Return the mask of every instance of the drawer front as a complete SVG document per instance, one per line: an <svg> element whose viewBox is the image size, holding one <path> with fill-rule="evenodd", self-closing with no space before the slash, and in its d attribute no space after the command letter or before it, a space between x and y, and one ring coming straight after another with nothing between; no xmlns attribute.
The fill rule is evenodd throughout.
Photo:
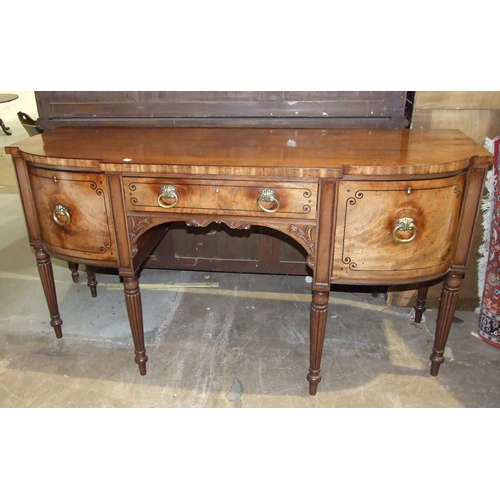
<svg viewBox="0 0 500 500"><path fill-rule="evenodd" d="M244 181L203 181L152 178L144 179L124 178L124 185L127 211L142 211L162 213L196 214L197 213L246 217L258 217L316 219L317 185L313 183L283 183Z"/></svg>
<svg viewBox="0 0 500 500"><path fill-rule="evenodd" d="M448 270L451 263L464 189L465 178L465 174L450 178L403 182L339 182L338 206L332 282L387 283L400 282L441 275Z"/></svg>
<svg viewBox="0 0 500 500"><path fill-rule="evenodd" d="M83 260L116 261L116 254L111 222L109 197L105 174L87 174L55 171L39 168L29 167L29 177L32 190L35 208L42 239L46 247L60 256Z"/></svg>

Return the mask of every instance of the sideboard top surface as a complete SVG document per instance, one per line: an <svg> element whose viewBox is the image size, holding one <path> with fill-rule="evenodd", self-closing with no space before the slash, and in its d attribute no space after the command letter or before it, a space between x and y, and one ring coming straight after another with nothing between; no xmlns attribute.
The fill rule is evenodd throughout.
<svg viewBox="0 0 500 500"><path fill-rule="evenodd" d="M299 169L307 175L308 169L330 169L353 175L416 174L440 173L466 168L472 163L490 163L492 158L488 151L458 130L302 129L222 128L66 128L62 127L24 140L7 147L6 153L22 156L29 161L48 163L50 159L66 161L67 165L98 168L104 171L134 171L134 165L155 165L161 170L160 165L176 165L214 167L213 173L217 174L217 167L230 167L244 171L244 167L265 167Z"/></svg>

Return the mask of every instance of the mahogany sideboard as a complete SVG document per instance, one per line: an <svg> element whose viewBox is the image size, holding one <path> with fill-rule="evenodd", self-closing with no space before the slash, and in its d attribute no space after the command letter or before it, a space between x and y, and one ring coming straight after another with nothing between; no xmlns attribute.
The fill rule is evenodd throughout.
<svg viewBox="0 0 500 500"><path fill-rule="evenodd" d="M438 375L466 267L473 233L480 206L485 175L494 157L460 131L436 130L216 128L164 128L62 127L11 145L5 151L13 156L30 242L33 248L56 337L63 336L50 256L87 267L94 296L93 266L115 267L123 279L125 299L140 374L145 376L147 359L144 338L139 272L146 258L165 235L172 223L183 222L189 226L204 227L215 221L245 232L253 225L269 227L293 238L304 250L313 273L310 330L309 394L317 394L330 288L332 284L385 285L419 283L415 320L421 321L429 281L444 278L430 369L431 376Z"/></svg>

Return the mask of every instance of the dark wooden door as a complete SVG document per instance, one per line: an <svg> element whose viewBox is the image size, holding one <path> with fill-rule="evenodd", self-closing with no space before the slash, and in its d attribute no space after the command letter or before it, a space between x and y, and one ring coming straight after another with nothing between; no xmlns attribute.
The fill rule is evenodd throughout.
<svg viewBox="0 0 500 500"><path fill-rule="evenodd" d="M35 93L39 112L38 126L46 130L62 126L110 125L115 126L240 126L302 127L338 127L403 128L409 125L405 115L407 101L405 91L181 91L99 91L89 92L44 91Z"/></svg>

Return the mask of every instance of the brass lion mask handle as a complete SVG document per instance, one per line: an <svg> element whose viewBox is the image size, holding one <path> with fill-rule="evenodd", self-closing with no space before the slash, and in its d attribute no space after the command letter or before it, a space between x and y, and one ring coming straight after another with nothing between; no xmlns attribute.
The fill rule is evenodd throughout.
<svg viewBox="0 0 500 500"><path fill-rule="evenodd" d="M257 201L259 208L265 212L270 213L277 212L280 206L278 199L275 196L275 191L270 189L264 189L260 191L260 195ZM274 208L270 209L263 206L262 203L270 203L274 204Z"/></svg>
<svg viewBox="0 0 500 500"><path fill-rule="evenodd" d="M68 209L64 206L60 204L56 205L53 211L53 220L59 225L64 227L69 225L71 221L71 215Z"/></svg>
<svg viewBox="0 0 500 500"><path fill-rule="evenodd" d="M176 190L176 187L172 185L164 185L159 196L157 200L159 206L166 209L174 208L179 202L179 197ZM163 203L162 199L172 199L175 201L170 204Z"/></svg>
<svg viewBox="0 0 500 500"><path fill-rule="evenodd" d="M407 244L413 242L418 234L418 230L415 224L413 218L405 217L397 220L392 233L392 236L395 242L399 244ZM404 239L398 238L397 233L401 231L413 231L411 237Z"/></svg>

